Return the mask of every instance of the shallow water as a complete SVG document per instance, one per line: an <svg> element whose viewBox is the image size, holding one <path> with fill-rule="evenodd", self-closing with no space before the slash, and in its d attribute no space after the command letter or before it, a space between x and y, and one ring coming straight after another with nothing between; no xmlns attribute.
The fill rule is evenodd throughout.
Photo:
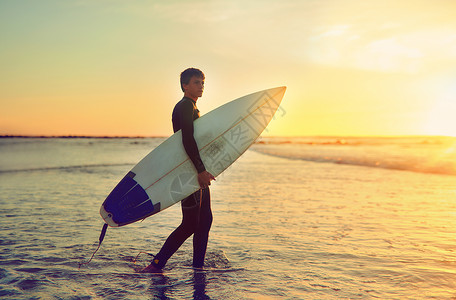
<svg viewBox="0 0 456 300"><path fill-rule="evenodd" d="M103 222L98 214L99 206L113 187L130 168L163 139L2 139L0 143L0 250L0 297L8 299L362 299L454 299L456 295L456 176L407 171L371 166L310 161L291 153L289 143L259 144L248 151L211 186L214 219L206 259L207 271L195 273L191 268L191 240L187 241L165 267L165 275L137 274L135 269L146 265L151 257L142 253L135 265L134 258L141 251L156 253L168 235L180 223L180 207L176 205L143 221L120 228L109 228L102 246L91 263L78 269L78 263L88 260L95 249ZM319 143L313 155L320 155L322 150L334 152L337 145ZM316 147L301 143L299 147ZM352 153L346 148L339 153ZM441 147L443 152L449 153L447 147Z"/></svg>

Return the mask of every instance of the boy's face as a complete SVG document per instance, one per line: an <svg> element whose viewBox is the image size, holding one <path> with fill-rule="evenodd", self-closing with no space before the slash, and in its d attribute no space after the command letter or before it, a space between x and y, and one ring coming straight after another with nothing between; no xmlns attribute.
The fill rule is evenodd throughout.
<svg viewBox="0 0 456 300"><path fill-rule="evenodd" d="M186 96L194 100L195 100L202 96L204 89L204 79L200 77L192 76L188 84L183 84L184 92L185 96Z"/></svg>

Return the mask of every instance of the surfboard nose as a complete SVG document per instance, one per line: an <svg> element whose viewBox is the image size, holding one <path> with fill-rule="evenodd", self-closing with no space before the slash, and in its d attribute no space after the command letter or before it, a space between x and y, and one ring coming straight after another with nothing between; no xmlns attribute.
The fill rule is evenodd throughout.
<svg viewBox="0 0 456 300"><path fill-rule="evenodd" d="M279 101L282 101L284 95L287 88L286 86L283 86L279 87L270 89L271 92L270 92L272 96L276 99L279 99Z"/></svg>

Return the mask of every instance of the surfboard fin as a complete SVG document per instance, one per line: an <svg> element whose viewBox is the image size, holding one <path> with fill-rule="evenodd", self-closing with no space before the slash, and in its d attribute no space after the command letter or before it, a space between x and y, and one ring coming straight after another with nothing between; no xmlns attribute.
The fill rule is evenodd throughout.
<svg viewBox="0 0 456 300"><path fill-rule="evenodd" d="M80 269L81 266L85 264L89 264L93 258L96 253L99 249L103 241L106 234L107 229L109 224L105 223L102 228L101 233L99 238L99 242L98 246L94 252L93 253L90 259L86 262L79 263L79 265L78 269Z"/></svg>

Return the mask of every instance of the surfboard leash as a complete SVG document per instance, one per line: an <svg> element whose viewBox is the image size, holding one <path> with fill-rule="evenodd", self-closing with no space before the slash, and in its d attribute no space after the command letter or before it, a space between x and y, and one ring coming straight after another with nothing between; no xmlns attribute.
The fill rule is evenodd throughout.
<svg viewBox="0 0 456 300"><path fill-rule="evenodd" d="M94 256L100 248L105 236L107 231L108 225L109 224L105 223L102 228L99 239L99 242L97 247L90 258L87 262L82 262L78 263L78 269L80 269L82 265L89 264L92 260ZM155 255L152 254L147 252L140 252L135 258L133 262L135 264L140 254L146 254L155 258ZM199 205L201 209L202 202L202 199L203 189L200 189L199 192L200 197L199 201ZM145 217L144 219L141 221L144 221Z"/></svg>
<svg viewBox="0 0 456 300"><path fill-rule="evenodd" d="M136 262L138 258L141 254L146 254L154 258L155 258L155 255L152 254L147 252L142 251L140 252L139 253L135 258L134 257L133 264L136 264Z"/></svg>
<svg viewBox="0 0 456 300"><path fill-rule="evenodd" d="M77 263L79 264L78 270L83 265L88 264L90 263L96 253L99 249L102 243L106 233L108 226L108 225L109 224L105 223L102 228L101 233L99 239L98 247L96 249L93 253L90 259L86 262Z"/></svg>

